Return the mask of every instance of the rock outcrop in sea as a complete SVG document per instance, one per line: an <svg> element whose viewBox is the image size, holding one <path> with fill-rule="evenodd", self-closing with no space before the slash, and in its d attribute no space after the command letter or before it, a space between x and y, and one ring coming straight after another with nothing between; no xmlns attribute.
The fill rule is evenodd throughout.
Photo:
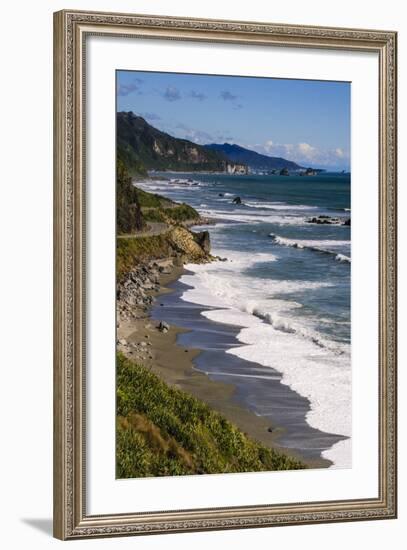
<svg viewBox="0 0 407 550"><path fill-rule="evenodd" d="M345 225L350 226L351 224L351 219L349 218L346 219L333 217L326 215L322 215L315 217L315 216L308 219L307 218L306 222L309 223L321 225Z"/></svg>

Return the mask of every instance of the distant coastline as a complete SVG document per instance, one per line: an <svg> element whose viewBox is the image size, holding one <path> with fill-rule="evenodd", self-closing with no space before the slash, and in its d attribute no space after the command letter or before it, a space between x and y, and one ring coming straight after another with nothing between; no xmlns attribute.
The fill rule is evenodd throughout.
<svg viewBox="0 0 407 550"><path fill-rule="evenodd" d="M131 112L117 112L118 140L117 153L119 158L128 168L130 175L137 177L144 177L153 170L164 172L184 173L233 174L245 175L252 174L282 175L299 174L306 176L316 175L327 170L326 168L301 165L287 158L275 157L259 153L236 144L209 144L203 145L189 140L177 138L156 128L148 123L144 118Z"/></svg>

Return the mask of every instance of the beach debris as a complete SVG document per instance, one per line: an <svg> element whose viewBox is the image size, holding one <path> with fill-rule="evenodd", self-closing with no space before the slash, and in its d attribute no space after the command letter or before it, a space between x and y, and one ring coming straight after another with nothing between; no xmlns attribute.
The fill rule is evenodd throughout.
<svg viewBox="0 0 407 550"><path fill-rule="evenodd" d="M170 328L169 324L164 321L160 321L160 322L157 328L160 332L164 333L168 332L168 331Z"/></svg>

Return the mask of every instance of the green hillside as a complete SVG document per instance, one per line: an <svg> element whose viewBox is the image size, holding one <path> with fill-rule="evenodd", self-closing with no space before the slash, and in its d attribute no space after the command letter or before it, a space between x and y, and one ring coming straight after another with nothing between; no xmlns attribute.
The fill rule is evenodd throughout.
<svg viewBox="0 0 407 550"><path fill-rule="evenodd" d="M249 438L221 415L193 396L167 384L160 378L149 370L126 359L121 353L117 355L117 430L116 449L117 453L116 474L118 478L123 478L213 473L283 470L305 468L300 462L277 451L266 447Z"/></svg>
<svg viewBox="0 0 407 550"><path fill-rule="evenodd" d="M227 159L222 153L209 150L188 140L175 138L155 128L149 124L141 117L136 115L132 112L118 112L117 117L117 158L123 161L132 176L144 176L147 170L202 171L224 171Z"/></svg>

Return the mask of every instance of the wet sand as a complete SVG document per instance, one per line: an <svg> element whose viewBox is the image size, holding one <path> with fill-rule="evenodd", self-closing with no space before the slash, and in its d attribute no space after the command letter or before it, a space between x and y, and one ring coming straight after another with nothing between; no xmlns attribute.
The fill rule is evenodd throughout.
<svg viewBox="0 0 407 550"><path fill-rule="evenodd" d="M300 459L310 467L314 468L331 466L331 462L321 458L320 452L342 438L315 430L306 423L305 416L309 408L309 401L280 382L281 376L278 372L244 360L224 352L232 347L242 345L236 338L239 328L212 322L200 314L206 308L183 301L180 297L187 287L177 280L185 270L180 266L172 269L171 274L160 274L160 291L155 293L155 301L152 307L134 320L122 322L118 329L118 339L125 338L129 345L122 349L127 355L161 376L166 382L194 395L222 414L249 436L266 445L283 450L288 454ZM170 326L168 332L162 332L157 329L159 321L166 321Z"/></svg>

